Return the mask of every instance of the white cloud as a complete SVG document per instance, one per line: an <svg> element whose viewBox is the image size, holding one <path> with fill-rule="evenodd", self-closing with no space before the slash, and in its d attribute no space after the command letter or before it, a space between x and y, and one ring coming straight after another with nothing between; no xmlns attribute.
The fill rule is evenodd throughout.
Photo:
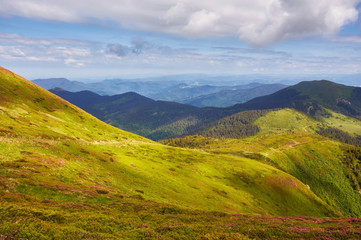
<svg viewBox="0 0 361 240"><path fill-rule="evenodd" d="M56 56L69 57L87 57L91 56L91 53L89 49L84 49L69 47L54 47L56 48L52 48L48 49L48 53Z"/></svg>
<svg viewBox="0 0 361 240"><path fill-rule="evenodd" d="M70 39L54 39L34 38L24 37L18 34L0 33L0 43L3 44L11 44L32 45L41 45L45 46L60 45L70 45L85 46L89 46L93 44L89 42Z"/></svg>
<svg viewBox="0 0 361 240"><path fill-rule="evenodd" d="M217 37L237 37L254 45L266 45L279 41L313 35L322 35L333 34L339 31L342 26L357 20L358 14L356 6L361 0L236 0L134 0L76 0L0 0L0 15L4 16L15 15L29 18L80 23L96 23L100 21L104 24L108 22L114 22L125 28L172 34L190 38Z"/></svg>
<svg viewBox="0 0 361 240"><path fill-rule="evenodd" d="M37 62L41 61L46 62L52 62L57 60L53 57L44 55L40 56L34 54L30 54L25 48L17 46L1 46L0 44L0 59L4 60L23 61L33 61Z"/></svg>
<svg viewBox="0 0 361 240"><path fill-rule="evenodd" d="M83 66L85 61L86 63L92 55L91 44L86 42L68 39L51 39L29 38L14 34L0 34L0 59L20 61L43 62L62 62L67 65L78 66L78 67Z"/></svg>
<svg viewBox="0 0 361 240"><path fill-rule="evenodd" d="M343 36L341 37L337 37L331 38L331 41L339 42L354 43L361 43L361 37L359 36Z"/></svg>
<svg viewBox="0 0 361 240"><path fill-rule="evenodd" d="M68 22L81 21L81 19L75 13L75 11L71 11L71 8L66 9L67 5L57 4L61 1L48 1L36 0L32 1L22 0L18 0L14 1L10 0L0 0L1 10L0 9L1 14L6 16L11 15L16 15L30 18L39 19L46 19L64 21Z"/></svg>
<svg viewBox="0 0 361 240"><path fill-rule="evenodd" d="M67 59L64 60L64 61L66 65L79 67L83 67L85 64L75 59L71 58Z"/></svg>
<svg viewBox="0 0 361 240"><path fill-rule="evenodd" d="M209 10L202 9L202 10L192 13L192 14L189 18L188 24L184 27L184 30L192 34L192 37L204 37L208 35L208 34L212 35L212 33L217 32L219 31L217 22L220 18L220 16L213 12L207 11Z"/></svg>

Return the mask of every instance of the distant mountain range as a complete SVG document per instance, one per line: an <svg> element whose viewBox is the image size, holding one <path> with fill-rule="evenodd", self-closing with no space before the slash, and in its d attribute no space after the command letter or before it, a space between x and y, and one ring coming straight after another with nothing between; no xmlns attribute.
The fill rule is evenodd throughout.
<svg viewBox="0 0 361 240"><path fill-rule="evenodd" d="M102 95L112 95L124 93L129 92L137 92L143 95L155 94L161 91L169 88L178 84L177 82L169 81L166 80L162 81L130 81L117 79L115 80L106 80L99 82L85 83L83 82L73 81L63 78L53 78L49 79L38 79L31 81L43 88L48 90L54 88L60 88L71 92L75 92L87 90Z"/></svg>
<svg viewBox="0 0 361 240"><path fill-rule="evenodd" d="M55 88L60 88L72 92L77 92L87 90L102 95L111 95L122 94L128 92L135 92L141 95L157 100L170 101L188 104L199 107L224 107L245 102L255 97L270 94L287 86L280 84L263 84L255 82L239 85L224 86L201 84L197 81L191 82L182 82L162 78L145 81L145 78L138 81L132 80L105 80L100 82L88 83L73 81L63 78L53 78L51 79L41 79L33 80L34 83L48 90Z"/></svg>
<svg viewBox="0 0 361 240"><path fill-rule="evenodd" d="M156 94L148 96L153 99L159 100L174 101L184 103L194 98L203 96L204 95L213 94L217 93L221 91L229 90L250 89L255 87L259 87L265 85L257 82L251 82L253 83L239 85L229 86L224 86L208 85L192 84L182 83L164 90ZM209 106L214 106L212 105L206 105ZM189 104L192 105L194 104Z"/></svg>
<svg viewBox="0 0 361 240"><path fill-rule="evenodd" d="M145 97L135 93L129 93L111 96L103 96L87 91L73 93L60 89L53 89L52 92L89 112L100 119L110 124L125 130L130 131L155 140L195 133L207 126L213 122L240 112L248 110L262 110L280 108L292 108L305 113L314 118L323 117L327 117L329 114L326 109L329 109L356 118L360 118L361 114L361 88L346 86L323 80L321 81L302 82L296 85L281 90L273 94L256 98L245 103L225 108L199 108L189 105L163 101L156 101Z"/></svg>
<svg viewBox="0 0 361 240"><path fill-rule="evenodd" d="M248 101L254 98L262 96L271 94L280 90L287 87L287 85L279 84L261 84L255 87L245 88L240 88L224 89L214 93L206 94L194 97L180 101L183 103L201 107L213 106L214 107L226 107L234 105L239 103L243 103Z"/></svg>

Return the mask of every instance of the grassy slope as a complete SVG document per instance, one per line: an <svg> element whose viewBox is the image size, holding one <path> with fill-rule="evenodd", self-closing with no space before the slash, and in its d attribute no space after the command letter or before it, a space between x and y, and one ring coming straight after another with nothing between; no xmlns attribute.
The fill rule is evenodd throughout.
<svg viewBox="0 0 361 240"><path fill-rule="evenodd" d="M260 134L260 135L243 139L215 139L199 137L189 137L183 140L174 140L173 145L179 144L191 146L193 148L200 148L212 153L225 154L248 157L273 166L294 176L309 186L312 191L336 210L350 216L361 216L361 201L360 194L352 188L352 182L346 177L345 170L342 163L344 153L343 148L344 144L307 132L284 132L282 133Z"/></svg>
<svg viewBox="0 0 361 240"><path fill-rule="evenodd" d="M201 151L168 147L107 125L88 114L16 75L4 69L0 69L1 86L0 91L0 194L1 205L5 210L1 217L2 232L9 226L16 226L8 220L20 215L37 219L44 213L43 222L53 215L58 216L60 220L55 220L58 225L62 223L62 219L68 215L67 211L59 211L56 206L63 204L79 204L96 208L100 206L107 214L114 210L107 205L125 198L144 198L161 203L169 203L191 209L214 210L232 213L239 212L252 214L329 216L336 214L304 184L288 174L270 166L248 158L209 153ZM40 201L38 206L28 209L24 200L34 202ZM39 224L33 227L43 233L50 229ZM81 230L87 228L84 221ZM89 227L88 232L95 228ZM112 232L122 231L113 229Z"/></svg>
<svg viewBox="0 0 361 240"><path fill-rule="evenodd" d="M260 110L246 111L240 112L213 122L212 122L192 133L195 134L207 137L220 138L240 138L257 135L257 134L289 132L296 131L302 131L315 133L321 129L329 128L336 128L349 134L354 137L361 135L361 121L326 109L327 115L316 119L294 109L286 108L282 109Z"/></svg>
<svg viewBox="0 0 361 240"><path fill-rule="evenodd" d="M258 126L261 134L264 133L270 133L274 132L275 133L291 131L312 131L313 133L313 128L321 125L320 122L304 114L292 109L285 108L280 110L270 112L264 116L261 117L254 122L254 125Z"/></svg>
<svg viewBox="0 0 361 240"><path fill-rule="evenodd" d="M209 152L236 155L253 158L271 165L296 177L306 184L322 199L339 211L343 212L350 216L361 216L361 208L359 207L361 203L360 194L353 190L351 182L346 177L344 168L342 168L343 150L343 144L324 138L314 134L318 129L328 127L334 127L346 132L354 136L360 136L361 132L361 121L327 110L330 114L329 118L324 117L319 121L295 110L286 108L281 110L271 111L265 115L257 119L254 123L260 130L257 136L244 139L218 139L190 138L188 146L205 149ZM188 145L182 143L182 147Z"/></svg>
<svg viewBox="0 0 361 240"><path fill-rule="evenodd" d="M325 118L322 119L327 126L336 128L348 133L352 136L361 136L361 121L341 114L330 111L329 112L331 115L331 117Z"/></svg>
<svg viewBox="0 0 361 240"><path fill-rule="evenodd" d="M280 110L270 112L264 116L261 117L253 123L260 128L260 133L270 133L274 132L276 133L294 131L304 131L313 133L320 128L331 127L337 128L354 136L361 135L361 121L338 113L336 113L330 110L325 110L331 115L327 117L321 117L318 121L310 117L305 114L292 109L285 108Z"/></svg>
<svg viewBox="0 0 361 240"><path fill-rule="evenodd" d="M349 218L332 219L328 218L300 217L283 217L249 216L237 213L231 215L218 212L207 212L181 209L173 206L146 201L138 198L126 197L114 199L110 205L75 203L58 203L48 200L44 201L7 193L1 197L7 200L6 206L1 203L0 214L0 238L5 239L93 239L156 239L160 240L177 239L183 240L194 239L208 240L215 239L240 240L255 239L359 239L361 235L361 219ZM21 207L17 202L22 201Z"/></svg>

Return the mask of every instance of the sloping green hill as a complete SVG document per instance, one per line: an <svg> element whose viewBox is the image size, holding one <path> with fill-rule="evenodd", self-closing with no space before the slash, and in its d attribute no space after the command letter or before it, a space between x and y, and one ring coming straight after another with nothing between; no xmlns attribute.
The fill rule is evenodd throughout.
<svg viewBox="0 0 361 240"><path fill-rule="evenodd" d="M355 118L349 117L324 108L321 110L328 114L320 116L316 119L302 112L289 108L284 108L282 109L258 110L245 111L238 113L232 115L210 123L194 131L193 133L207 137L224 138L242 138L267 133L276 133L297 131L301 131L321 134L329 129L334 129L343 135L349 135L350 138L361 138L361 121Z"/></svg>
<svg viewBox="0 0 361 240"><path fill-rule="evenodd" d="M61 139L91 141L100 141L104 140L111 141L124 138L148 142L145 138L126 132L105 124L99 120L67 102L13 73L1 68L0 108L1 118L0 132L5 136L26 137L37 137L47 139Z"/></svg>
<svg viewBox="0 0 361 240"><path fill-rule="evenodd" d="M299 131L315 133L345 143L361 146L361 121L332 111L327 109L322 110L328 113L322 117L318 117L317 120L301 112L291 109L286 108L281 110L272 111L259 118L252 123L259 130L258 134L271 133L292 132Z"/></svg>
<svg viewBox="0 0 361 240"><path fill-rule="evenodd" d="M288 131L278 133L262 134L252 137L241 139L224 139L206 138L199 136L193 136L177 139L164 140L163 142L173 146L187 147L197 149L202 149L211 153L226 154L251 158L266 164L273 166L294 176L300 180L305 184L319 197L333 207L336 211L341 212L349 216L361 216L361 198L360 194L361 178L359 171L361 168L361 148L355 147L332 140L309 132L301 131ZM352 155L351 152L359 153Z"/></svg>
<svg viewBox="0 0 361 240"><path fill-rule="evenodd" d="M303 113L293 109L286 108L272 111L261 117L257 119L254 123L260 130L260 133L275 133L295 131L315 132L315 128L323 126L322 122L315 119Z"/></svg>
<svg viewBox="0 0 361 240"><path fill-rule="evenodd" d="M270 95L254 99L244 104L231 107L239 110L256 109L266 109L290 107L306 113L314 117L323 116L328 114L322 110L325 108L353 117L360 118L361 114L361 87L350 87L324 80L319 81L306 81L284 89Z"/></svg>
<svg viewBox="0 0 361 240"><path fill-rule="evenodd" d="M142 202L147 206L142 220L151 219L158 221L152 214L152 205L157 212L160 207L170 204L178 207L166 207L164 211L170 215L182 208L218 211L230 213L238 213L297 216L301 215L318 216L334 216L338 214L319 198L304 184L292 176L271 166L249 158L224 154L217 154L164 146L133 134L115 128L104 123L65 101L13 73L1 68L0 73L0 198L2 206L0 232L12 229L23 233L28 232L41 239L46 237L76 239L82 237L102 239L113 236L120 237L122 232L134 229L132 222L136 212L135 208L143 209ZM125 220L116 228L113 220L107 216L117 211L128 211L132 218ZM83 213L80 222L74 222L74 216ZM89 210L91 214L88 219L84 218ZM101 211L99 215L94 214L94 209Z"/></svg>

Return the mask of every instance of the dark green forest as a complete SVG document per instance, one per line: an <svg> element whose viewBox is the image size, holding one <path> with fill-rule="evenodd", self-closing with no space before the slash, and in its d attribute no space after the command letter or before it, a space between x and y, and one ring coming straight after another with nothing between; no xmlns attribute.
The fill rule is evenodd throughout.
<svg viewBox="0 0 361 240"><path fill-rule="evenodd" d="M254 121L263 116L273 110L252 110L250 111L246 111L242 112L223 118L219 120L206 125L206 126L202 127L197 131L195 133L202 136L206 137L219 138L240 138L244 137L253 136L259 132L259 128L255 125L253 125Z"/></svg>

